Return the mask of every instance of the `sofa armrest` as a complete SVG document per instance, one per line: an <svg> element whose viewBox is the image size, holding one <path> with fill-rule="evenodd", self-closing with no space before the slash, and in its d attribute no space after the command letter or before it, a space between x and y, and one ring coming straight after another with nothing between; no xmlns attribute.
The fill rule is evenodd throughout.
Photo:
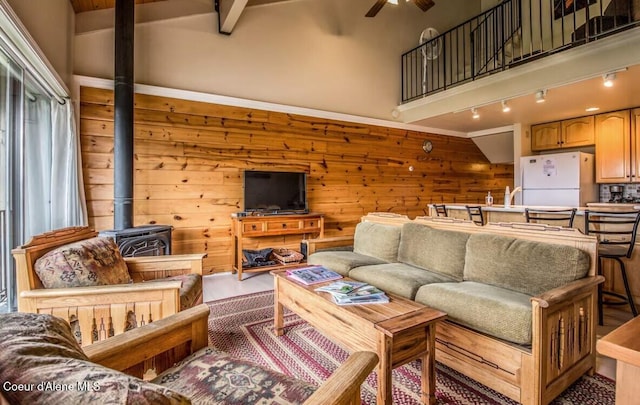
<svg viewBox="0 0 640 405"><path fill-rule="evenodd" d="M300 242L306 246L307 255L313 254L319 249L342 246L346 246L353 245L354 241L354 236L345 236L341 237L320 238L310 239L305 239Z"/></svg>
<svg viewBox="0 0 640 405"><path fill-rule="evenodd" d="M603 276L590 276L572 282L566 285L546 292L537 296L531 298L532 301L536 301L541 308L548 308L562 303L572 299L574 297L589 291L605 280Z"/></svg>
<svg viewBox="0 0 640 405"><path fill-rule="evenodd" d="M163 278L171 276L191 273L202 275L203 263L203 259L207 257L206 253L202 254L190 254L176 255L156 256L134 257L128 257L124 258L131 276L136 281Z"/></svg>
<svg viewBox="0 0 640 405"><path fill-rule="evenodd" d="M354 353L315 391L316 392L303 403L306 405L345 405L360 403L360 389L361 385L377 364L379 359L376 353L363 351Z"/></svg>
<svg viewBox="0 0 640 405"><path fill-rule="evenodd" d="M94 344L82 349L91 361L116 370L123 371L131 368L150 359L159 354L178 348L185 344L189 344L189 350L173 360L178 361L190 354L208 345L208 324L209 308L205 303L197 306L111 338Z"/></svg>

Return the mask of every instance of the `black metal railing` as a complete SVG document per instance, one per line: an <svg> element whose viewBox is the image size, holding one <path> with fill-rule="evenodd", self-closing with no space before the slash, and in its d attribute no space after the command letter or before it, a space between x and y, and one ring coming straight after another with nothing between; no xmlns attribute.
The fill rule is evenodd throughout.
<svg viewBox="0 0 640 405"><path fill-rule="evenodd" d="M640 25L640 10L633 7L634 0L585 0L581 1L551 0L505 0L496 6L434 38L430 39L402 55L402 102L405 103L506 69L510 67L593 41L620 31Z"/></svg>

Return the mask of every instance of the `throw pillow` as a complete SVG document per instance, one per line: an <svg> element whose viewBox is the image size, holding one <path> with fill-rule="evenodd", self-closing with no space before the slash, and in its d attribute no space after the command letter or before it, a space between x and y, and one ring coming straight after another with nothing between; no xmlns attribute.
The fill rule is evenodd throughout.
<svg viewBox="0 0 640 405"><path fill-rule="evenodd" d="M67 323L62 319L50 315L25 313L0 314L0 379L2 383L0 390L9 403L22 404L141 404L190 404L189 399L169 389L90 362L75 340Z"/></svg>
<svg viewBox="0 0 640 405"><path fill-rule="evenodd" d="M59 247L47 253L38 259L35 264L35 271L45 288L62 288L88 286L125 284L131 282L127 266L116 244L111 238L101 237L95 237Z"/></svg>

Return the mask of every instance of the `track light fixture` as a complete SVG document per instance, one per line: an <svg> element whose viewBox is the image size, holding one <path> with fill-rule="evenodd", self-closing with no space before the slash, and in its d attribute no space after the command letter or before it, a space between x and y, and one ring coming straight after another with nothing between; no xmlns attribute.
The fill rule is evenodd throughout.
<svg viewBox="0 0 640 405"><path fill-rule="evenodd" d="M472 118L475 119L479 119L480 116L476 108L474 107L471 108Z"/></svg>
<svg viewBox="0 0 640 405"><path fill-rule="evenodd" d="M616 78L616 73L614 72L610 73L608 73L604 75L603 76L603 85L606 87L613 87L614 82Z"/></svg>
<svg viewBox="0 0 640 405"><path fill-rule="evenodd" d="M540 90L535 93L536 104L537 103L544 103L545 101L546 94L546 90Z"/></svg>
<svg viewBox="0 0 640 405"><path fill-rule="evenodd" d="M508 105L506 100L502 100L501 104L502 106L502 110L505 114L506 113L512 110L511 109Z"/></svg>

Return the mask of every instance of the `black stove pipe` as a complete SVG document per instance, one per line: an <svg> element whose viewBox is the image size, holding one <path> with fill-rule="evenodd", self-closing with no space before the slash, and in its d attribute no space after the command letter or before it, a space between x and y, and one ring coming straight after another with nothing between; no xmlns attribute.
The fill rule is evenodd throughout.
<svg viewBox="0 0 640 405"><path fill-rule="evenodd" d="M115 0L115 51L114 110L114 223L116 231L133 227L133 208L134 176L133 167L134 157L133 153L134 141L134 38L135 16L135 0Z"/></svg>

